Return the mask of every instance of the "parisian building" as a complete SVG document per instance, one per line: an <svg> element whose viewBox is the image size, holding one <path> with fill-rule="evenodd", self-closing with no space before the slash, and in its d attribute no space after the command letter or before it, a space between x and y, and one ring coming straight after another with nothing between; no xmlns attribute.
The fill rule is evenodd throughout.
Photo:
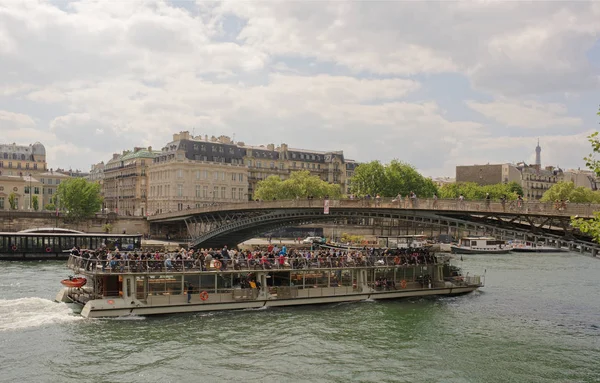
<svg viewBox="0 0 600 383"><path fill-rule="evenodd" d="M26 176L30 174L34 175L47 170L46 155L45 147L41 143L37 142L29 145L17 145L16 143L8 144L0 144L0 175L17 176Z"/></svg>
<svg viewBox="0 0 600 383"><path fill-rule="evenodd" d="M42 193L43 185L38 179L30 175L0 175L0 211L8 210L35 211L35 204L34 202L36 195L38 200L38 210L43 210L43 197Z"/></svg>
<svg viewBox="0 0 600 383"><path fill-rule="evenodd" d="M117 213L118 215L135 216L145 216L148 212L148 169L154 159L160 152L152 150L152 147L145 148L135 147L132 151L128 150L124 151L120 154L113 154L113 156L103 167L102 175L99 176L100 169L94 173L98 178L95 180L101 180L102 190L104 201L103 211L109 213Z"/></svg>
<svg viewBox="0 0 600 383"><path fill-rule="evenodd" d="M307 170L313 175L317 175L324 181L341 185L345 192L349 187L348 181L357 165L354 161L345 159L342 151L319 151L290 148L285 143L278 146L273 144L254 146L231 140L228 136L212 137L193 136L188 132L181 132L173 135L173 140L165 146L153 160L149 170L148 191L148 213L153 214L181 210L209 205L214 203L247 201L253 199L257 183L273 175L286 180L293 171Z"/></svg>
<svg viewBox="0 0 600 383"><path fill-rule="evenodd" d="M597 183L595 175L591 172L576 170L564 171L557 167L550 166L542 167L541 162L541 148L538 141L535 151L536 155L534 164L529 165L524 162L513 164L508 163L502 164L470 165L456 167L456 182L472 182L482 185L488 185L500 183L516 182L521 185L524 193L524 198L532 200L539 200L545 192L557 183L563 181L570 181L575 183L575 186L583 186L595 190L597 189Z"/></svg>

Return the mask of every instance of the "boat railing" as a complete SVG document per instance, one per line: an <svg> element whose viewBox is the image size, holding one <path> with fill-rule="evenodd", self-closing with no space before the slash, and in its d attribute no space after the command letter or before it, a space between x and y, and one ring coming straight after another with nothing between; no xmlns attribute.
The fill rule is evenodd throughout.
<svg viewBox="0 0 600 383"><path fill-rule="evenodd" d="M467 285L472 285L483 286L485 281L485 277L483 276L478 275L474 275L472 276L468 276L464 277L464 283Z"/></svg>
<svg viewBox="0 0 600 383"><path fill-rule="evenodd" d="M439 258L433 255L415 257L411 256L365 256L353 258L344 257L292 258L286 258L282 263L278 258L268 260L240 259L214 260L202 262L192 259L187 260L123 259L101 260L94 258L89 259L81 256L71 255L66 266L77 273L90 274L108 273L106 274L126 273L179 272L226 271L294 270L313 269L343 269L367 267L378 267L387 268L391 267L408 268L419 266L429 266L441 263L443 258Z"/></svg>

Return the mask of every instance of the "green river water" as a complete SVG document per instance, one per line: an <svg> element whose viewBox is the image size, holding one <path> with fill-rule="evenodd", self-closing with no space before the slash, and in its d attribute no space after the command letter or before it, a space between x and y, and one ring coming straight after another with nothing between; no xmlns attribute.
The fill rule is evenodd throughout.
<svg viewBox="0 0 600 383"><path fill-rule="evenodd" d="M73 314L66 305L52 302L60 282L68 273L64 262L0 263L0 382L383 382L541 382L600 382L600 260L574 254L473 255L455 263L472 274L486 273L486 286L479 291L460 297L342 304L288 308L114 319L84 319Z"/></svg>

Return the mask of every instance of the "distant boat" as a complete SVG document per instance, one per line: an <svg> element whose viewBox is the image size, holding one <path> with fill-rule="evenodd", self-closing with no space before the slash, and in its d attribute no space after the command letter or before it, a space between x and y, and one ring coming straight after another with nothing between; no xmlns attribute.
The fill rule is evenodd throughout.
<svg viewBox="0 0 600 383"><path fill-rule="evenodd" d="M451 246L451 252L454 254L506 254L511 251L511 247L506 244L506 241L502 240L498 240L492 237L465 237L460 240L459 244Z"/></svg>
<svg viewBox="0 0 600 383"><path fill-rule="evenodd" d="M540 245L532 242L523 242L517 241L519 242L513 242L511 250L512 252L529 253L547 253L566 252L567 250L560 247L556 247Z"/></svg>

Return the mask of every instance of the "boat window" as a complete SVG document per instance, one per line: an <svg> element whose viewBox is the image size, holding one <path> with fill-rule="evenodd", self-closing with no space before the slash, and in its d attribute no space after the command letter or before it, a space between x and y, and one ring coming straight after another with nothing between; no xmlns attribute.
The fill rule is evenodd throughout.
<svg viewBox="0 0 600 383"><path fill-rule="evenodd" d="M477 241L471 241L471 245L472 247L477 246Z"/></svg>
<svg viewBox="0 0 600 383"><path fill-rule="evenodd" d="M312 272L306 272L305 277L305 288L314 287L312 288L321 287L328 287L329 280L327 272L316 272L310 271Z"/></svg>
<svg viewBox="0 0 600 383"><path fill-rule="evenodd" d="M145 300L146 298L146 280L145 276L136 276L136 298L141 300Z"/></svg>
<svg viewBox="0 0 600 383"><path fill-rule="evenodd" d="M182 277L179 275L150 275L148 281L148 291L149 295L178 295L182 294L182 290L181 286L182 282Z"/></svg>

